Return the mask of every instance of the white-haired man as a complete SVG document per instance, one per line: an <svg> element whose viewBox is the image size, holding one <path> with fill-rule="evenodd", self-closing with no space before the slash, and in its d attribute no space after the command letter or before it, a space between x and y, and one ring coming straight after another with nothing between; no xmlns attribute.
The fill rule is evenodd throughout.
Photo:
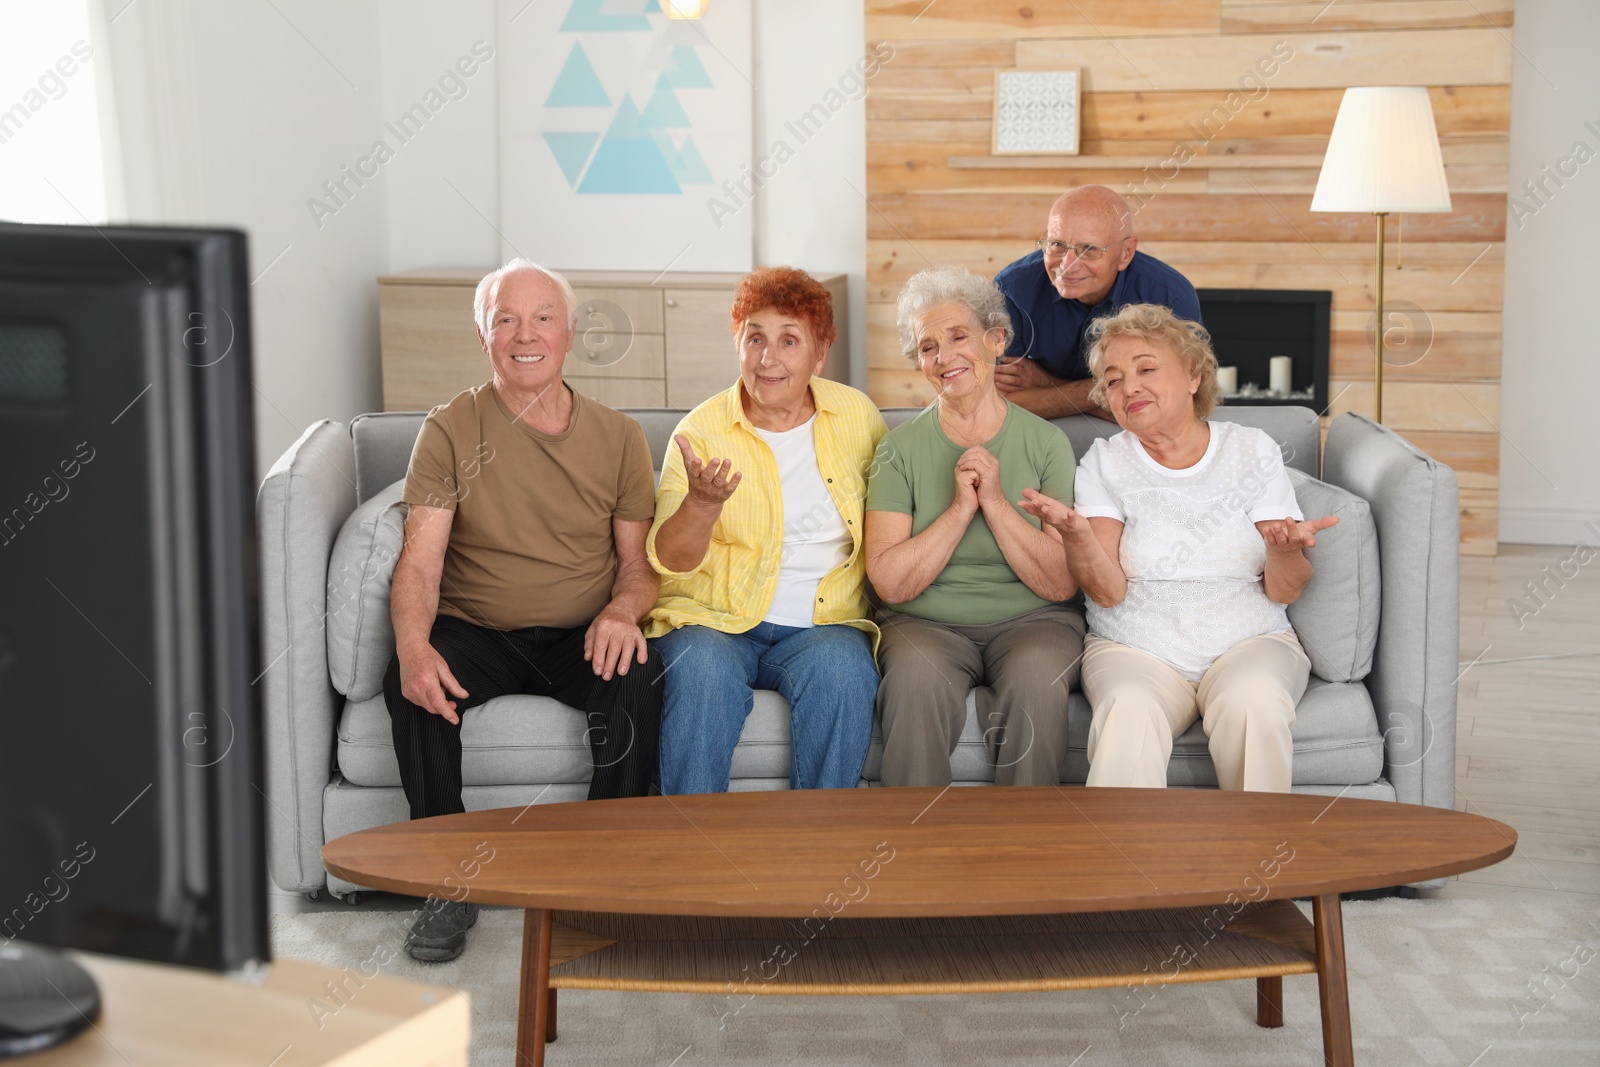
<svg viewBox="0 0 1600 1067"><path fill-rule="evenodd" d="M997 387L1009 400L1047 419L1084 412L1109 420L1113 417L1088 399L1093 380L1088 370L1086 334L1090 323L1129 304L1146 303L1167 307L1183 319L1201 321L1200 305L1194 287L1180 272L1149 254L1138 251L1131 210L1124 198L1105 186L1091 185L1072 189L1053 202L1038 250L1006 266L994 278L1006 298L1014 335L995 377Z"/></svg>
<svg viewBox="0 0 1600 1067"><path fill-rule="evenodd" d="M644 551L654 512L654 479L647 440L639 423L572 390L562 380L562 366L575 337L576 300L565 278L521 258L484 277L473 301L478 336L492 366L492 379L430 412L414 446L403 493L409 509L392 585L391 608L397 651L384 682L396 753L412 819L462 811L461 715L497 696L518 693L552 696L584 714L593 763L589 799L647 794L656 768L661 700L659 657L650 651L638 624L655 604L659 580ZM418 960L448 960L460 955L477 907L462 901L429 901L407 937L407 951Z"/></svg>

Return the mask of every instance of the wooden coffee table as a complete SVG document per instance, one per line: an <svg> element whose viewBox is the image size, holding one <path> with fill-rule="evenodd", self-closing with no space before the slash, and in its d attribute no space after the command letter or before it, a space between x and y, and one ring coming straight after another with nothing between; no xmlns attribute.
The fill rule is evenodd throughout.
<svg viewBox="0 0 1600 1067"><path fill-rule="evenodd" d="M1166 983L1256 978L1259 1025L1281 1026L1281 981L1284 974L1318 974L1326 1061L1336 1066L1353 1063L1339 894L1427 880L1487 866L1512 854L1516 831L1481 816L1413 805L1296 795L1043 787L767 792L568 803L467 813L381 827L338 838L321 851L328 870L360 886L526 909L517 1062L542 1065L545 1041L554 1039L557 987L719 993L732 1014L752 995L983 992L1118 987L1151 992ZM1312 897L1313 924L1288 900Z"/></svg>

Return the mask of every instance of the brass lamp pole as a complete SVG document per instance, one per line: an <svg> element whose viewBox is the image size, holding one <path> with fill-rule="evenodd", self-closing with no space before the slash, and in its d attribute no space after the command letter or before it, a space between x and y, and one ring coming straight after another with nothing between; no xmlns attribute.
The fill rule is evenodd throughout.
<svg viewBox="0 0 1600 1067"><path fill-rule="evenodd" d="M1375 212L1377 226L1375 292L1376 326L1374 333L1374 421L1382 423L1382 397L1384 354L1384 263L1386 212Z"/></svg>
<svg viewBox="0 0 1600 1067"><path fill-rule="evenodd" d="M1341 102L1310 209L1319 212L1368 212L1377 217L1374 361L1374 420L1382 422L1382 385L1384 362L1384 249L1386 214L1404 212L1448 212L1452 207L1427 87L1359 87L1347 89Z"/></svg>

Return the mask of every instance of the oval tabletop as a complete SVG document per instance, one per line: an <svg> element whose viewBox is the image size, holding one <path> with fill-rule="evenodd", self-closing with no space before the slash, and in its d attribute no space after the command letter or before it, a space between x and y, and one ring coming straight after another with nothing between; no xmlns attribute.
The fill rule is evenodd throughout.
<svg viewBox="0 0 1600 1067"><path fill-rule="evenodd" d="M1501 822L1466 813L1399 803L1298 795L1185 790L990 788L777 791L574 802L464 813L380 827L340 837L322 848L324 863L336 876L370 888L520 907L644 914L799 917L841 900L858 917L1035 914L1157 908L1331 894L1413 883L1488 866L1512 854L1517 832Z"/></svg>

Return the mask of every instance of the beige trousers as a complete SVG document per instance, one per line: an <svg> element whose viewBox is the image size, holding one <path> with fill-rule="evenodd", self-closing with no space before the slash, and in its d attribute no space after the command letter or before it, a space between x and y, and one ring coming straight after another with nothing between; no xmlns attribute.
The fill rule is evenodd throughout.
<svg viewBox="0 0 1600 1067"><path fill-rule="evenodd" d="M1165 787L1173 741L1201 717L1220 786L1230 790L1289 792L1292 781L1292 732L1296 705L1307 687L1310 663L1293 631L1245 639L1217 659L1196 685L1162 660L1146 652L1093 635L1086 638L1082 670L1082 688L1094 711L1086 750L1091 764L1087 786Z"/></svg>

